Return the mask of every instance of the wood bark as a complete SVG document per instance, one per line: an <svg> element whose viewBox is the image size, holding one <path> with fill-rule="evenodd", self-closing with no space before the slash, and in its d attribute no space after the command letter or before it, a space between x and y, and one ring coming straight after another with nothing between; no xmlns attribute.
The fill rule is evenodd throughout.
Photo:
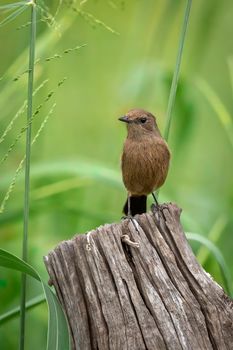
<svg viewBox="0 0 233 350"><path fill-rule="evenodd" d="M154 208L149 213L135 216L135 220L126 219L117 224L107 224L85 234L77 235L72 239L61 243L45 257L45 263L53 285L66 314L69 323L73 349L88 350L94 349L103 350L160 350L167 349L176 350L233 349L233 301L225 294L223 290L198 263L187 241L180 223L180 210L175 204L165 204Z"/></svg>

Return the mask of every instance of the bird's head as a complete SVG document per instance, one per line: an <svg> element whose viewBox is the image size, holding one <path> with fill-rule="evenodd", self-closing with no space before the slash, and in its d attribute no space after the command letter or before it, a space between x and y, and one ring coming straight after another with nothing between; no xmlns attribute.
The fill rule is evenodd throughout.
<svg viewBox="0 0 233 350"><path fill-rule="evenodd" d="M157 135L160 136L160 134L156 121L155 117L149 112L146 111L142 109L132 109L122 117L119 118L120 121L127 123L128 135L132 135L138 136L152 133Z"/></svg>

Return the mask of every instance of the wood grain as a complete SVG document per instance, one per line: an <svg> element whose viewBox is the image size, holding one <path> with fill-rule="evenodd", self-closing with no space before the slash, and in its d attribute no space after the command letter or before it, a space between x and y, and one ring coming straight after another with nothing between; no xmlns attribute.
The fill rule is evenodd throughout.
<svg viewBox="0 0 233 350"><path fill-rule="evenodd" d="M198 263L187 241L180 223L180 209L174 204L166 204L153 208L152 212L136 216L134 222L128 219L122 221L118 224L107 224L83 235L77 235L71 240L62 242L45 257L45 263L51 280L68 319L73 349L82 350L145 350L160 350L167 349L176 350L233 349L233 303L223 290Z"/></svg>

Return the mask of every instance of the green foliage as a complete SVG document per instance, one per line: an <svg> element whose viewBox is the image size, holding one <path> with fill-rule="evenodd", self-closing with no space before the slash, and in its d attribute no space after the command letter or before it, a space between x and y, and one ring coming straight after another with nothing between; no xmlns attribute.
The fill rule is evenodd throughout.
<svg viewBox="0 0 233 350"><path fill-rule="evenodd" d="M1 26L5 25L14 20L14 19L25 11L27 7L26 2L19 2L19 4L14 4L4 5L0 7L0 10L4 11L8 10L12 11L14 7L15 8L17 9L15 10L3 19L0 23L0 27L3 27ZM17 8L18 7L20 8Z"/></svg>
<svg viewBox="0 0 233 350"><path fill-rule="evenodd" d="M197 233L190 233L190 232L186 234L188 239L192 241L196 241L203 245L207 247L207 249L211 252L218 263L221 270L222 277L224 282L225 288L228 294L232 297L233 297L233 291L231 277L226 263L223 256L220 251L215 244L214 244L209 240L201 235Z"/></svg>
<svg viewBox="0 0 233 350"><path fill-rule="evenodd" d="M207 83L207 82L201 79L197 80L197 85L200 90L206 98L216 114L218 118L220 123L226 132L226 136L227 136L233 148L233 123L232 118L230 114L220 99L215 93L212 89Z"/></svg>
<svg viewBox="0 0 233 350"><path fill-rule="evenodd" d="M32 131L33 146L32 151L29 235L28 255L30 263L44 280L48 278L41 258L60 241L72 237L75 232L85 232L101 224L120 220L122 207L126 194L121 179L119 162L125 131L116 119L132 107L142 107L155 113L162 133L165 128L168 100L186 1L148 0L146 7L144 2L126 1L99 2L92 0L71 2L38 0L37 43L35 64ZM233 223L232 132L232 93L233 71L231 47L232 21L230 14L233 9L232 1L219 2L208 0L204 2L193 2L174 107L172 112L173 120L168 141L172 151L172 160L168 178L160 193L160 201L175 201L183 209L182 222L186 232L204 232L190 236L194 252L205 269L231 294L232 290L233 271L228 269L233 263L231 244ZM0 7L0 39L3 46L0 69L1 108L0 123L0 159L5 159L0 166L0 246L20 256L23 211L25 146L24 137L29 125L25 120L28 67L28 42L30 25L28 1L9 4L7 0ZM14 349L18 346L18 336L19 294L20 280L13 270L1 268L0 285L1 302L0 309L0 343L3 348ZM25 340L27 349L40 349L44 346L47 327L47 315L38 284L30 278L28 285L27 325ZM64 87L58 87L64 76L68 77ZM50 330L56 330L57 318Z"/></svg>
<svg viewBox="0 0 233 350"><path fill-rule="evenodd" d="M15 317L16 317L20 315L20 307L16 307L5 313L0 316L0 324L2 324L10 320ZM46 299L45 298L44 294L42 294L35 297L33 298L26 303L26 310L28 310L41 304L42 303L44 303Z"/></svg>
<svg viewBox="0 0 233 350"><path fill-rule="evenodd" d="M32 277L40 282L43 288L47 303L49 311L48 338L47 336L47 350L51 349L55 349L60 350L69 349L69 338L68 325L64 314L55 294L51 290L42 280L39 274L35 270L35 269L25 262L14 255L4 250L0 249L0 266L14 270L19 271ZM9 319L9 314L1 317L1 323Z"/></svg>
<svg viewBox="0 0 233 350"><path fill-rule="evenodd" d="M187 0L187 3L181 33L180 37L178 50L175 68L174 72L173 77L168 103L167 114L166 116L167 120L164 133L164 137L167 142L169 134L169 133L171 125L173 108L174 106L177 88L181 62L186 33L189 20L190 10L191 10L192 0Z"/></svg>

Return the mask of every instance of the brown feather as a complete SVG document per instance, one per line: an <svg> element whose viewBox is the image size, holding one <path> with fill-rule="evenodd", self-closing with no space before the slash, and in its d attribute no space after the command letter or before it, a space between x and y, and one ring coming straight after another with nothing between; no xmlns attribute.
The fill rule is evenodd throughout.
<svg viewBox="0 0 233 350"><path fill-rule="evenodd" d="M169 166L170 154L167 143L165 141L161 136L154 117L151 113L138 109L129 111L125 117L127 124L128 134L124 145L121 164L123 181L126 188L130 196L138 196L147 195L162 186L167 176ZM142 125L141 120L144 116L146 120Z"/></svg>
<svg viewBox="0 0 233 350"><path fill-rule="evenodd" d="M167 176L170 156L170 153L164 140L156 136L153 136L148 139L146 136L138 141L127 138L125 142L122 157L122 172L124 184L128 191L132 195L146 195L152 192L162 186Z"/></svg>

